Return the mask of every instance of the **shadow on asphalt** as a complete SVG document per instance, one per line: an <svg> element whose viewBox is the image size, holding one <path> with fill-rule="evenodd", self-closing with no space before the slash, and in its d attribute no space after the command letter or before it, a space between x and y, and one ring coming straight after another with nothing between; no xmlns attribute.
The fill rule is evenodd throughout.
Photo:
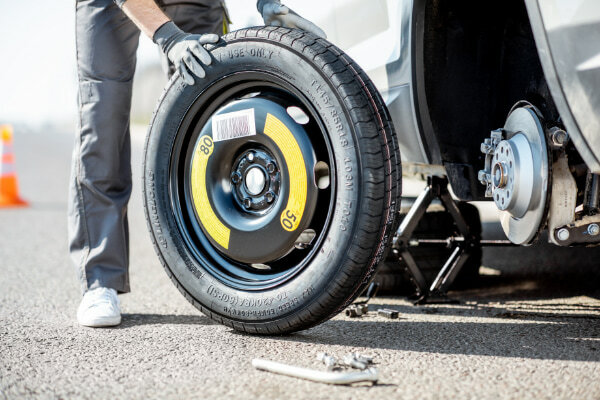
<svg viewBox="0 0 600 400"><path fill-rule="evenodd" d="M595 273L571 273L517 274L507 274L496 276L483 275L478 278L471 287L463 287L461 291L449 292L460 301L492 302L505 301L516 302L543 300L551 300L557 298L563 298L585 296L595 299L600 300L600 269L596 268Z"/></svg>
<svg viewBox="0 0 600 400"><path fill-rule="evenodd" d="M190 315L146 314L122 314L122 323L114 329L125 329L142 325L166 325L170 324L177 325L216 325L217 323L203 315Z"/></svg>
<svg viewBox="0 0 600 400"><path fill-rule="evenodd" d="M462 302L471 301L482 303L503 301L514 302L545 300L570 297L585 296L595 299L600 300L600 268L593 274L537 274L519 275L515 274L497 275L481 275L473 281L455 283L449 293L449 297ZM396 292L386 291L378 298L393 297L405 297L414 294L414 286L406 284L399 288ZM600 307L592 306L600 311Z"/></svg>
<svg viewBox="0 0 600 400"><path fill-rule="evenodd" d="M459 305L433 305L417 306L381 303L382 297L371 309L388 308L400 311L400 318L396 320L383 320L374 313L367 317L348 320L331 320L307 331L279 338L284 341L297 341L328 346L332 345L446 354L457 354L551 360L600 361L600 306L577 301L569 302L559 300L584 296L599 298L599 287L595 281L585 281L585 277L564 277L553 280L507 278L499 276L484 278L479 286L470 290L451 292L451 297L460 301ZM437 314L433 318L462 317L460 321L415 321L419 315Z"/></svg>
<svg viewBox="0 0 600 400"><path fill-rule="evenodd" d="M326 326L279 339L285 341L295 341L330 346L366 347L373 349L386 349L428 353L488 356L550 360L591 361L600 362L600 342L597 336L600 326L597 322L590 326L589 321L573 320L564 321L558 324L544 323L532 323L438 322L408 322L400 319L392 322L385 321L350 321L334 320L327 322ZM336 335L331 335L331 331L340 332Z"/></svg>
<svg viewBox="0 0 600 400"><path fill-rule="evenodd" d="M436 307L435 305L419 306L403 306L388 304L379 304L373 308L384 308L397 310L401 314L435 314L453 316L480 318L491 318L514 319L536 322L561 322L558 320L570 319L597 320L600 325L600 308L581 304L567 304L555 303L541 307L533 303L519 303L519 308L512 307L508 308L494 306L490 306L484 303L479 303L476 305L469 305L467 306L455 305L451 308ZM571 313L562 313L552 310L557 307L562 311L571 311ZM586 314L585 311L593 312L596 314ZM530 311L529 307L536 308ZM544 312L545 308L549 312ZM572 313L574 311L578 313Z"/></svg>

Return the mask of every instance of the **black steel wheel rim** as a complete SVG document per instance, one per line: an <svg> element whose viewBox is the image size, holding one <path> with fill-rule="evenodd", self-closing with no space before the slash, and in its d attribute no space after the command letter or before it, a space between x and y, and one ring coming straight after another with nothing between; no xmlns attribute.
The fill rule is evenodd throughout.
<svg viewBox="0 0 600 400"><path fill-rule="evenodd" d="M281 78L265 72L250 71L231 74L213 83L198 96L188 110L179 127L171 154L170 183L171 206L179 229L190 252L206 271L222 283L239 290L253 291L273 288L286 282L304 269L315 255L327 233L335 203L335 167L332 149L322 120L316 110L300 90ZM305 248L302 242L290 247L268 252L269 257L276 257L261 263L260 257L244 259L243 252L230 252L217 243L202 223L194 203L192 173L194 162L194 151L198 149L199 140L204 138L212 117L257 103L266 104L270 111L281 113L281 109L298 108L308 119L308 124L295 126L286 120L300 146L309 146L314 155L314 162L325 163L329 170L329 186L318 189L309 220L304 221L304 232L314 231L314 238ZM269 203L269 191L276 194L276 199L284 199L289 189L289 168L275 145L258 133L252 140L231 141L228 146L214 145L213 152L220 148L219 155L207 167L206 191L216 215L241 232L248 228L244 223L264 224L271 229L284 201ZM256 195L250 208L244 208L244 199L235 193L247 191L246 180L241 190L236 190L234 172L248 173L248 166L241 161L248 158L248 152L253 152L256 160L261 159L261 164L253 167L252 172L257 176L256 169L266 176L269 190L264 187ZM224 182L224 177L230 180L231 191L227 192ZM307 179L316 179L315 172L307 171ZM272 168L269 163L275 164L275 174L270 172ZM301 129L305 132L307 138L302 138ZM271 177L279 174L278 178L270 181ZM243 215L240 210L246 211L248 215Z"/></svg>

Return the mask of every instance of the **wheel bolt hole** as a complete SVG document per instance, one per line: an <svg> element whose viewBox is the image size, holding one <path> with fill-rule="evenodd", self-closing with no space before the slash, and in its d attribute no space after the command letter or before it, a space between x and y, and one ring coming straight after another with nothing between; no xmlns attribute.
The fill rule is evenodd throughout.
<svg viewBox="0 0 600 400"><path fill-rule="evenodd" d="M303 125L307 124L310 120L310 119L306 113L300 108L295 106L291 106L287 108L287 110L288 115L293 118L295 122L301 125Z"/></svg>
<svg viewBox="0 0 600 400"><path fill-rule="evenodd" d="M301 233L297 239L296 238L295 245L296 249L300 249L300 250L308 248L316 236L316 234L315 230L311 229L306 229Z"/></svg>
<svg viewBox="0 0 600 400"><path fill-rule="evenodd" d="M254 263L250 266L256 269L265 270L271 270L271 267L268 265L266 264Z"/></svg>
<svg viewBox="0 0 600 400"><path fill-rule="evenodd" d="M330 172L329 167L324 161L320 161L315 164L314 171L315 182L316 186L320 189L325 189L329 187L330 183Z"/></svg>

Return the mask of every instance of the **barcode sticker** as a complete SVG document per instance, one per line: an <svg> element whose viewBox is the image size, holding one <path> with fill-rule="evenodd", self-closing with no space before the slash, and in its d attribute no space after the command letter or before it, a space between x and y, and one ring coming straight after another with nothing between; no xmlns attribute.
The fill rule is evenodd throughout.
<svg viewBox="0 0 600 400"><path fill-rule="evenodd" d="M214 142L234 139L243 137L256 135L256 131L254 109L247 109L213 116L212 119L212 137Z"/></svg>

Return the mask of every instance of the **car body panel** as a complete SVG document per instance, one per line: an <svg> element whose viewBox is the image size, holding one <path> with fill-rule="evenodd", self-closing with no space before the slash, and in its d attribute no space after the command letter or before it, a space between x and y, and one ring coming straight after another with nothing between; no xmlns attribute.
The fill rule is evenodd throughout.
<svg viewBox="0 0 600 400"><path fill-rule="evenodd" d="M420 132L417 115L415 110L412 56L412 22L413 0L336 0L324 1L306 0L297 11L304 11L327 32L329 40L341 48L364 69L381 93L390 111L398 137L403 162L420 163L432 163ZM318 14L313 12L318 9Z"/></svg>
<svg viewBox="0 0 600 400"><path fill-rule="evenodd" d="M600 91L600 37L600 2L596 0L527 0L526 4L543 69L553 98L568 132L580 154L593 173L600 173Z"/></svg>

